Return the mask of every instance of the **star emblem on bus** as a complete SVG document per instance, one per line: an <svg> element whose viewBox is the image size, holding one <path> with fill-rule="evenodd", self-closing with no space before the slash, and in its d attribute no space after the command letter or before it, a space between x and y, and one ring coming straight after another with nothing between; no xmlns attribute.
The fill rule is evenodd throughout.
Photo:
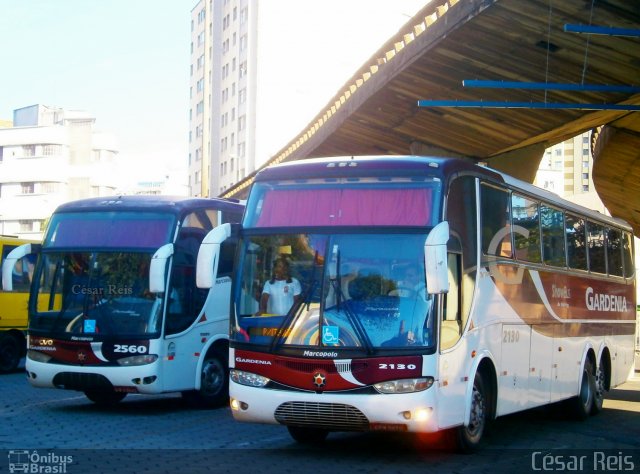
<svg viewBox="0 0 640 474"><path fill-rule="evenodd" d="M314 385L318 388L321 388L325 386L326 382L326 376L319 372L313 375L313 381Z"/></svg>
<svg viewBox="0 0 640 474"><path fill-rule="evenodd" d="M84 362L86 359L86 353L83 351L78 351L77 354L77 358L79 362Z"/></svg>

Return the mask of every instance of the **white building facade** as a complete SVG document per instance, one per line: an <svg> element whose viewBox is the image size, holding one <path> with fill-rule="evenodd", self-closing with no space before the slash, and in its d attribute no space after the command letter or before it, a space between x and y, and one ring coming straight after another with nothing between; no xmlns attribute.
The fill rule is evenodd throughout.
<svg viewBox="0 0 640 474"><path fill-rule="evenodd" d="M28 238L40 239L44 230L44 224L58 205L64 202L89 197L114 195L117 184L115 169L115 158L118 152L115 137L111 134L94 130L95 118L83 111L74 111L40 105L34 105L14 110L12 127L0 128L0 233Z"/></svg>
<svg viewBox="0 0 640 474"><path fill-rule="evenodd" d="M200 0L192 10L191 27L191 50L189 132L189 195L194 196L216 196L236 182L255 170L256 149L255 123L256 119L258 1L254 0Z"/></svg>

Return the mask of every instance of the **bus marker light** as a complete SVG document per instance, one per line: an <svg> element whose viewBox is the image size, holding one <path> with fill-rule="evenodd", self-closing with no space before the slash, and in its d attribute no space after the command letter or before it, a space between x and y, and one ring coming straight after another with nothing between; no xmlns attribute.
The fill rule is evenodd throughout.
<svg viewBox="0 0 640 474"><path fill-rule="evenodd" d="M475 358L477 354L475 350L474 349L471 353L471 357L474 358Z"/></svg>

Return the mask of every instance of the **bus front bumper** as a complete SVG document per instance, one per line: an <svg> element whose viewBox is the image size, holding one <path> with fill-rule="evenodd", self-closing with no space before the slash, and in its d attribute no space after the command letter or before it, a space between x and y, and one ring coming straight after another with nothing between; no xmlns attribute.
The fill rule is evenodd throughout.
<svg viewBox="0 0 640 474"><path fill-rule="evenodd" d="M26 369L28 381L33 387L44 388L57 388L81 391L112 388L118 392L153 394L162 393L162 386L158 379L159 369L159 361L144 365L124 367L120 366L114 367L74 366L39 362L26 357Z"/></svg>
<svg viewBox="0 0 640 474"><path fill-rule="evenodd" d="M434 391L429 389L419 392L400 394L365 394L300 392L250 387L230 381L230 400L233 416L237 421L310 427L336 431L359 431L434 432L438 430L435 411Z"/></svg>

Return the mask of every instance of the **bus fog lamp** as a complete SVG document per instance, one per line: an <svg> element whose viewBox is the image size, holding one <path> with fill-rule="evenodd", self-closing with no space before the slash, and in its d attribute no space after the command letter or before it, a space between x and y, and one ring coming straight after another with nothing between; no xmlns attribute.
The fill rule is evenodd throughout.
<svg viewBox="0 0 640 474"><path fill-rule="evenodd" d="M52 358L49 355L42 352L33 350L29 350L27 354L27 357L32 360L36 362L47 363Z"/></svg>
<svg viewBox="0 0 640 474"><path fill-rule="evenodd" d="M239 400L232 398L230 402L230 406L232 410L236 411L240 411L241 410L246 411L249 407L247 403L239 401Z"/></svg>
<svg viewBox="0 0 640 474"><path fill-rule="evenodd" d="M248 372L232 369L230 372L230 376L231 380L239 384L244 385L255 387L263 387L270 382L269 378Z"/></svg>
<svg viewBox="0 0 640 474"><path fill-rule="evenodd" d="M421 422L426 421L431 417L432 409L433 408L420 408L422 409L417 409L414 413L413 417L415 421Z"/></svg>
<svg viewBox="0 0 640 474"><path fill-rule="evenodd" d="M400 379L401 380L388 381L374 384L374 388L380 393L388 394L411 393L426 390L433 384L434 379L431 377L422 377L424 378Z"/></svg>
<svg viewBox="0 0 640 474"><path fill-rule="evenodd" d="M118 364L121 366L138 366L143 365L150 364L156 361L158 357L155 355L148 354L146 355L139 355L122 358L117 360Z"/></svg>
<svg viewBox="0 0 640 474"><path fill-rule="evenodd" d="M412 412L408 410L401 412L401 414L405 420L413 420L417 422L423 422L428 420L431 416L433 410L429 407L430 408L419 408Z"/></svg>

